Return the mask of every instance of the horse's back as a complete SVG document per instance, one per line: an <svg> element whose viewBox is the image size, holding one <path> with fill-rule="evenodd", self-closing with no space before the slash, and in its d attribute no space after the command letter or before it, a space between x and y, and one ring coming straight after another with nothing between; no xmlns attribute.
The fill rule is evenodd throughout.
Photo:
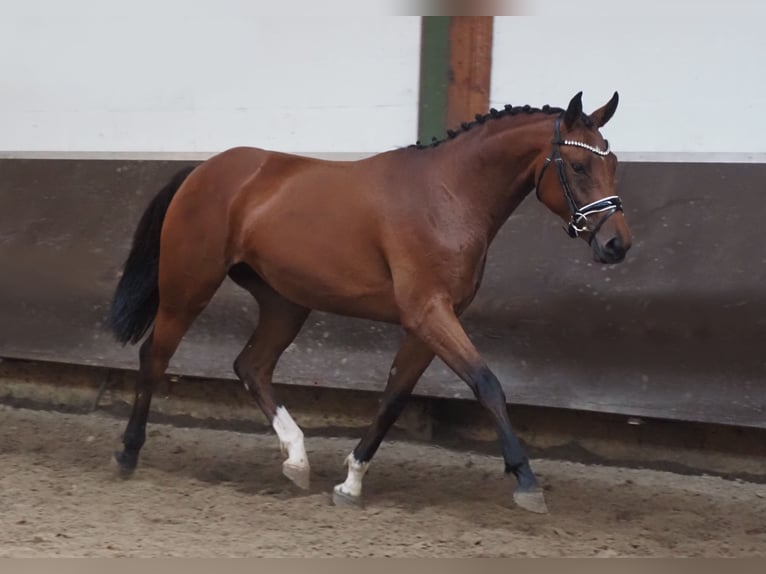
<svg viewBox="0 0 766 574"><path fill-rule="evenodd" d="M346 313L368 315L374 311L368 302L375 301L375 317L386 320L397 320L390 275L382 249L380 237L380 189L369 186L370 162L336 162L248 147L238 147L220 153L197 167L179 194L175 223L205 239L206 248L219 252L227 267L244 262L276 290L297 303L328 311L347 309Z"/></svg>

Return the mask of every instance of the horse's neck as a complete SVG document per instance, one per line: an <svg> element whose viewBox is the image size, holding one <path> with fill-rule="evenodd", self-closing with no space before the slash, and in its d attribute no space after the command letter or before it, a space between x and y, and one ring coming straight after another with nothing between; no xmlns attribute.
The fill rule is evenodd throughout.
<svg viewBox="0 0 766 574"><path fill-rule="evenodd" d="M478 223L486 226L487 237L491 240L511 214L534 188L534 177L535 163L550 143L546 121L541 117L504 125L499 123L494 125L490 122L462 136L465 140L452 142L454 147L451 151L445 145L442 169L448 171L457 191L468 199L466 217L475 217Z"/></svg>

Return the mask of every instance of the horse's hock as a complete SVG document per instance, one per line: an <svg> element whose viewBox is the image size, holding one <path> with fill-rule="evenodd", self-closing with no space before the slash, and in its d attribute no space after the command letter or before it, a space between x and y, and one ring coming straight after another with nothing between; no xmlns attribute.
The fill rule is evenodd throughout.
<svg viewBox="0 0 766 574"><path fill-rule="evenodd" d="M589 451L606 456L611 448L598 426L611 419L636 437L660 432L670 424L657 421L627 428L627 418L713 424L706 440L695 440L693 447L726 450L726 443L741 444L766 426L766 370L761 347L766 334L766 265L736 239L759 229L761 197L755 184L765 176L762 165L622 163L619 168L620 192L637 241L626 262L611 269L592 264L582 246L565 240L559 225L535 202L528 199L503 228L491 250L481 291L463 320L468 332L501 380L523 436L538 446L561 447L568 432L591 444ZM150 161L2 159L0 165L1 190L0 233L0 357L91 367L91 383L109 371L115 381L129 376L120 371L137 367L135 349L117 347L101 325L138 217L159 186L181 167L179 162ZM358 421L328 426L365 426L377 397L365 392L382 390L400 333L396 327L315 313L280 363L275 379L284 385L288 405L304 396L303 421L322 395L309 389L331 389L334 396L350 390L361 410ZM176 375L235 380L231 364L252 330L258 310L248 295L227 283L181 344L169 371ZM457 420L464 405L448 399L473 399L468 389L437 360L419 383L407 426L426 439L444 419ZM66 376L39 375L52 385L17 385L19 363L5 363L2 396L31 399L40 404L92 400L95 388L79 395ZM201 387L185 381L177 385L177 413L203 415L218 402L232 413L228 398L239 393L234 383L204 387L221 400L180 402L184 393L196 394ZM569 423L556 440L535 409L553 409L561 421L585 411L599 421L591 432ZM486 438L487 427L465 426L470 437ZM753 473L750 464L727 466L718 470ZM737 193L737 203L720 201L724 179L727 193ZM254 408L245 404L241 419L260 417ZM676 446L689 447L688 440L679 438Z"/></svg>

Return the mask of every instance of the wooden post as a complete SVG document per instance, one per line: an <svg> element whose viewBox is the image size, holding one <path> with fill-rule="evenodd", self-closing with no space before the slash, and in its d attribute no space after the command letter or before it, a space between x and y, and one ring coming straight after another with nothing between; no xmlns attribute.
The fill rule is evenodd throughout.
<svg viewBox="0 0 766 574"><path fill-rule="evenodd" d="M452 17L449 24L450 64L446 118L447 127L456 127L462 122L471 120L478 113L487 113L489 106L493 29L493 17Z"/></svg>
<svg viewBox="0 0 766 574"><path fill-rule="evenodd" d="M428 144L433 137L443 138L447 128L456 128L462 122L471 120L476 113L487 113L489 104L493 27L493 17L456 16L452 17L423 17L422 24L420 81L420 98L418 136L422 144Z"/></svg>

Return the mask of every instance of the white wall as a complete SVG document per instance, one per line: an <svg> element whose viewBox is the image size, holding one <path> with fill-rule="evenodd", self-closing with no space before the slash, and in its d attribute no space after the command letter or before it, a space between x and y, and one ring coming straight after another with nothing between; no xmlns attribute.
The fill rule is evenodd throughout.
<svg viewBox="0 0 766 574"><path fill-rule="evenodd" d="M280 10L265 11L262 4L247 0L1 0L0 11L0 152L212 152L242 144L299 152L374 152L411 143L416 139L420 26L420 18L310 10L292 0ZM584 89L586 109L603 104L615 89L621 93L620 110L604 131L623 158L663 159L686 153L701 157L766 160L766 121L761 119L766 106L766 35L759 29L766 20L766 3L750 0L732 2L649 0L628 3L609 0L535 0L533 17L496 17L491 94L491 104L565 105L575 92Z"/></svg>
<svg viewBox="0 0 766 574"><path fill-rule="evenodd" d="M586 112L601 106L616 89L621 95L619 110L604 132L617 152L630 152L625 157L656 159L671 158L682 154L719 159L766 161L766 75L763 71L766 60L766 2L739 0L732 2L697 2L673 0L644 0L630 3L601 0L536 0L534 7L535 17L500 17L496 19L491 92L491 105L498 107L505 103L565 106L576 92L583 89Z"/></svg>
<svg viewBox="0 0 766 574"><path fill-rule="evenodd" d="M416 139L419 72L420 18L373 15L342 15L317 11L283 10L266 12L252 0L3 0L0 4L0 151L32 151L213 152L241 144L299 152L373 152L413 143Z"/></svg>

